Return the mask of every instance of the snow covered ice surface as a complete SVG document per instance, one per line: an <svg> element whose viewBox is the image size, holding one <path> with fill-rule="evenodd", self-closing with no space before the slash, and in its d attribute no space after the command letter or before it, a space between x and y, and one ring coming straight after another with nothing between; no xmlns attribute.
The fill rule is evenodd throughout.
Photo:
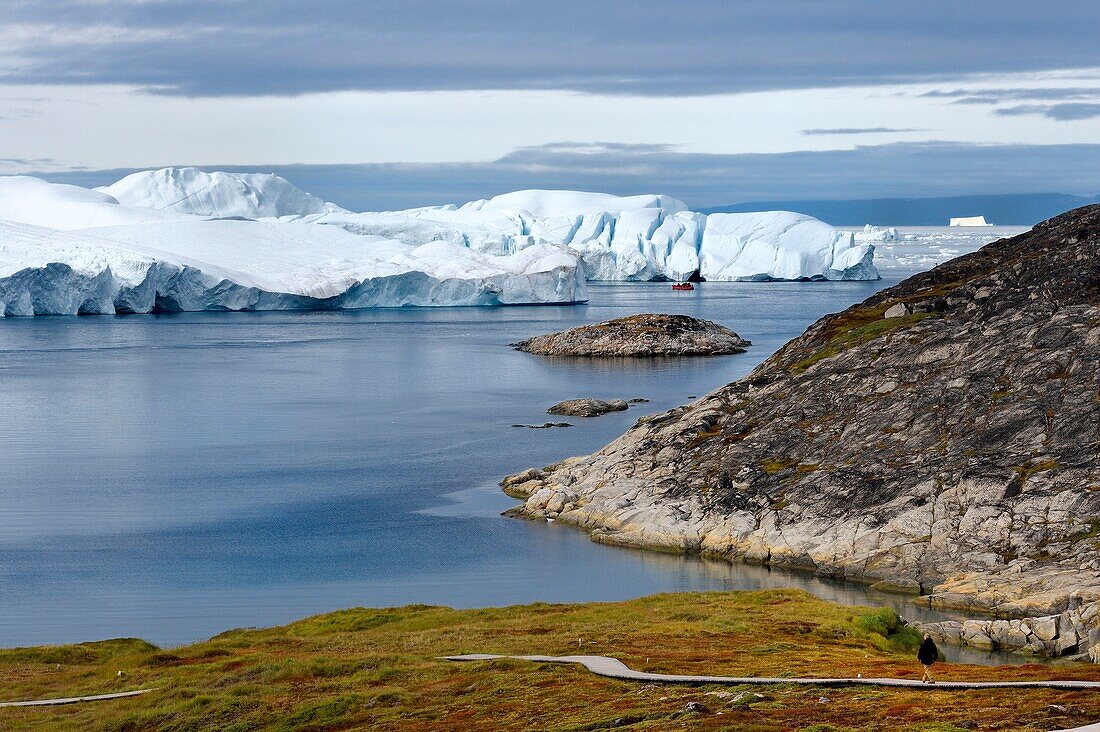
<svg viewBox="0 0 1100 732"><path fill-rule="evenodd" d="M96 189L113 197L125 205L178 213L226 218L233 217L254 218L327 213L343 209L297 188L287 180L273 174L249 173L204 172L195 168L166 168L130 174L110 186Z"/></svg>
<svg viewBox="0 0 1100 732"><path fill-rule="evenodd" d="M179 216L148 208L138 208L122 205L113 197L105 193L72 185L54 184L30 176L2 176L0 180L0 221L13 221L50 227L55 229L72 230L101 226L171 220Z"/></svg>
<svg viewBox="0 0 1100 732"><path fill-rule="evenodd" d="M91 190L24 177L0 177L0 313L7 315L120 313L204 310L320 309L379 307L566 303L587 301L586 280L681 280L697 274L708 280L878 279L873 259L876 245L802 214L783 212L703 215L689 211L683 202L660 194L625 197L574 191L520 191L469 203L381 213L352 213L305 192L274 174L205 173L191 167L134 173L108 187Z"/></svg>

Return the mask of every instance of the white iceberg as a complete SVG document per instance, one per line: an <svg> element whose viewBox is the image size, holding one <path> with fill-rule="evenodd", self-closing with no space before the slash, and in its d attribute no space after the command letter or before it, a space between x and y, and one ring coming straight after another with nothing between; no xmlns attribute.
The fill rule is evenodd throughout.
<svg viewBox="0 0 1100 732"><path fill-rule="evenodd" d="M880 278L873 264L874 247L870 239L840 231L806 215L782 211L704 216L690 211L683 201L664 195L617 196L603 193L561 190L522 190L464 204L423 207L401 211L353 213L299 190L282 178L252 174L204 173L192 168L151 171L134 174L103 190L117 197L122 203L182 213L274 218L338 226L356 234L381 236L409 243L447 241L487 254L510 255L540 242L567 247L581 259L587 280L641 281L698 277L710 280L855 280Z"/></svg>
<svg viewBox="0 0 1100 732"><path fill-rule="evenodd" d="M879 279L872 261L874 246L855 243L851 233L838 230L810 216L786 211L757 213L711 214L707 218L700 248L700 274L707 280L797 280L801 279L856 280Z"/></svg>
<svg viewBox="0 0 1100 732"><path fill-rule="evenodd" d="M601 193L563 190L548 190L530 189L503 194L490 199L471 202L464 205L461 209L472 210L522 211L539 218L562 217L573 217L579 213L594 212L603 212L614 214L641 209L660 209L669 213L687 210L687 206L680 200L664 195L642 195L623 197Z"/></svg>
<svg viewBox="0 0 1100 732"><path fill-rule="evenodd" d="M191 167L135 173L106 188L91 190L23 177L0 177L0 311L8 315L136 312L225 309L321 309L375 307L565 303L586 301L586 280L816 280L878 279L872 244L803 214L782 211L705 215L689 211L683 202L662 195L620 196L574 191L519 191L458 206L448 205L389 212L352 213L297 188L275 175L206 173Z"/></svg>
<svg viewBox="0 0 1100 732"><path fill-rule="evenodd" d="M854 237L856 242L894 242L899 241L899 235L897 229L893 227L884 228L866 224L862 230L855 232Z"/></svg>
<svg viewBox="0 0 1100 732"><path fill-rule="evenodd" d="M295 187L288 181L274 174L213 172L208 173L192 167L163 169L133 173L109 186L96 189L111 196L124 205L177 213L223 218L239 217L248 218L295 216L326 213L343 209Z"/></svg>
<svg viewBox="0 0 1100 732"><path fill-rule="evenodd" d="M339 309L343 308L567 303L587 300L585 285L573 258L560 248L539 244L509 257L486 256L459 245L442 241L416 246L378 237L353 235L340 229L303 224L224 220L196 220L127 225L70 231L0 221L0 312L7 315L134 313L217 310Z"/></svg>
<svg viewBox="0 0 1100 732"><path fill-rule="evenodd" d="M659 279L683 280L695 276L710 280L871 280L880 278L873 264L874 244L803 214L782 211L705 215L689 211L684 203L668 196L652 195L624 197L588 192L527 190L472 202L459 207L451 205L381 213L336 213L302 218L313 222L338 226L353 232L379 234L403 240L425 238L453 241L482 252L509 254L541 241L566 246L581 258L587 279L595 281L643 281Z"/></svg>
<svg viewBox="0 0 1100 732"><path fill-rule="evenodd" d="M949 227L988 227L993 226L986 221L985 216L950 217L949 221Z"/></svg>

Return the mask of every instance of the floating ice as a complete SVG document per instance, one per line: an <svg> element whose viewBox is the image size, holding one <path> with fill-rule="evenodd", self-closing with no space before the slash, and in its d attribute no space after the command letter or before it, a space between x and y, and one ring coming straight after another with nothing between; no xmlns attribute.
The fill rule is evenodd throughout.
<svg viewBox="0 0 1100 732"><path fill-rule="evenodd" d="M874 245L806 215L783 211L705 215L688 211L681 201L662 195L622 197L586 192L533 190L516 192L463 205L431 207L384 213L337 213L305 218L313 222L339 226L353 232L379 234L402 239L424 237L454 241L481 252L512 253L539 241L565 245L580 257L588 280L681 280L696 275L709 280L863 280L880 278L873 264Z"/></svg>
<svg viewBox="0 0 1100 732"><path fill-rule="evenodd" d="M870 224L866 224L863 230L855 232L854 236L855 242L895 242L899 240L898 230L893 227L886 228L876 227Z"/></svg>
<svg viewBox="0 0 1100 732"><path fill-rule="evenodd" d="M783 211L705 215L689 211L684 203L664 195L620 196L574 191L519 191L469 203L376 213L352 213L301 190L276 175L206 172L191 168L171 168L132 174L110 186L91 190L23 177L0 178L0 310L5 314L95 313L227 309L297 309L578 302L587 298L583 280L682 280L697 276L711 280L877 279L873 245L806 215Z"/></svg>
<svg viewBox="0 0 1100 732"><path fill-rule="evenodd" d="M0 221L0 311L5 315L80 314L215 310L335 309L341 308L569 303L587 300L585 285L574 258L559 247L540 244L508 257L487 256L444 240L416 246L374 236L357 236L337 228L303 224L226 220L160 222L68 231Z"/></svg>

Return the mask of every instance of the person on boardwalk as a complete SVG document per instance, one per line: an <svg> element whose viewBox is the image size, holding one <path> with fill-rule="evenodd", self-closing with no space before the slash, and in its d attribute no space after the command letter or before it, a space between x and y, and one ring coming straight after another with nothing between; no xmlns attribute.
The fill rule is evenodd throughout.
<svg viewBox="0 0 1100 732"><path fill-rule="evenodd" d="M929 633L925 633L924 637L919 647L917 654L917 658L924 668L923 683L935 684L931 673L932 665L939 659L939 650Z"/></svg>

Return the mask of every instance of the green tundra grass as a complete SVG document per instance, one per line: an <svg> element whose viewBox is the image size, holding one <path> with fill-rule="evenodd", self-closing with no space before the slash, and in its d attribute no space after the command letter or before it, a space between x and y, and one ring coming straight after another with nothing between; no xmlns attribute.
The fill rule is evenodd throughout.
<svg viewBox="0 0 1100 732"><path fill-rule="evenodd" d="M634 730L725 729L760 730L1047 730L1100 721L1100 692L1039 690L965 691L870 688L662 686L602 679L577 666L509 661L455 664L437 660L440 655L478 652L512 654L595 654L615 656L639 670L723 675L812 676L856 675L919 678L920 670L913 658L917 635L901 625L893 611L839 606L793 591L664 594L625 602L461 610L426 606L338 611L275 628L233 630L194 645L161 650L141 640L115 640L69 646L0 650L0 700L47 698L155 687L157 691L140 697L67 706L0 709L0 730L593 730L615 728ZM938 667L941 679L991 680L1067 678L1100 680L1100 668L1088 664L1034 665L993 668L946 664ZM701 702L709 710L702 714L684 711L689 702Z"/></svg>

